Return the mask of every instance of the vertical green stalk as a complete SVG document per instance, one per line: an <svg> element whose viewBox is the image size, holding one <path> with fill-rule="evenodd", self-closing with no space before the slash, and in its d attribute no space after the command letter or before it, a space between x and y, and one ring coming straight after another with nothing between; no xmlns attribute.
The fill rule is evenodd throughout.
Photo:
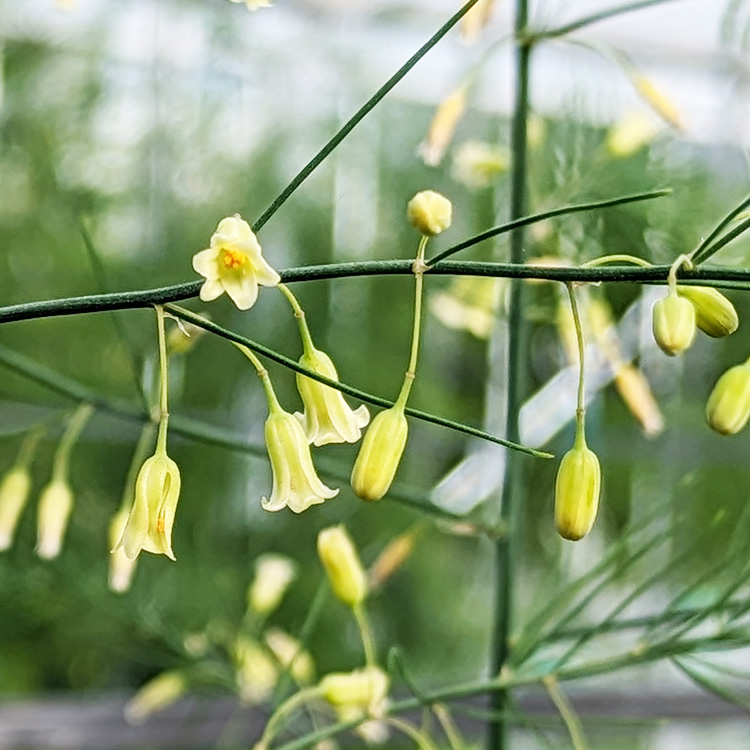
<svg viewBox="0 0 750 750"><path fill-rule="evenodd" d="M157 440L157 451L166 456L166 447L169 415L168 410L168 356L166 343L164 310L161 305L156 305L159 357L160 372L159 389L159 424Z"/></svg>
<svg viewBox="0 0 750 750"><path fill-rule="evenodd" d="M517 494L522 482L522 464L515 453L508 451L501 497L500 526L506 531L495 543L496 586L494 619L492 635L491 674L498 674L507 666L510 652L509 644L513 603L513 565L516 559L517 536L519 531ZM516 67L515 99L511 135L512 165L511 175L510 222L525 214L526 172L526 130L529 107L529 68L531 45L527 30L528 18L528 0L517 0L515 26ZM516 279L511 282L508 322L508 370L506 426L506 438L516 442L519 437L518 417L523 395L523 378L526 359L526 345L523 327L523 281ZM504 750L507 746L507 723L503 717L507 714L509 695L508 689L501 689L492 694L492 710L498 718L489 725L488 750ZM511 263L524 263L524 229L518 228L512 231L510 239Z"/></svg>

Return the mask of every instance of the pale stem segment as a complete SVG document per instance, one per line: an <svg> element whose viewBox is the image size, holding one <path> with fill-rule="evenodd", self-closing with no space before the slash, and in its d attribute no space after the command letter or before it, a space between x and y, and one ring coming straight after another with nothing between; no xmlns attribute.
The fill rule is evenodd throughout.
<svg viewBox="0 0 750 750"><path fill-rule="evenodd" d="M269 719L265 727L261 737L252 750L268 750L269 745L275 734L276 730L280 723L288 717L294 710L310 701L315 699L321 696L321 690L319 686L315 686L300 690L285 701L274 712Z"/></svg>
<svg viewBox="0 0 750 750"><path fill-rule="evenodd" d="M57 481L65 481L70 454L71 450L94 411L94 407L89 404L81 404L73 414L61 439L53 460L53 478Z"/></svg>
<svg viewBox="0 0 750 750"><path fill-rule="evenodd" d="M282 411L282 408L275 393L268 372L254 352L247 347L236 342L233 342L237 349L240 351L250 360L262 382L269 406L269 411L274 412Z"/></svg>
<svg viewBox="0 0 750 750"><path fill-rule="evenodd" d="M420 750L436 750L425 734L406 721L396 717L389 717L384 721L389 725L411 738L417 745Z"/></svg>
<svg viewBox="0 0 750 750"><path fill-rule="evenodd" d="M579 361L579 378L577 394L576 421L576 434L575 443L576 447L581 447L585 446L585 344L582 323L573 284L567 282L566 287L568 292L576 333L578 347Z"/></svg>
<svg viewBox="0 0 750 750"><path fill-rule="evenodd" d="M304 350L307 353L315 349L314 344L309 329L304 311L296 297L285 284L278 284L277 287L287 299L293 310L295 318L297 319Z"/></svg>
<svg viewBox="0 0 750 750"><path fill-rule="evenodd" d="M643 267L650 267L653 265L648 261L639 257L627 254L612 254L593 259L582 264L580 268L591 268L615 262L622 262L629 263Z"/></svg>
<svg viewBox="0 0 750 750"><path fill-rule="evenodd" d="M587 745L580 720L573 708L560 689L558 679L553 675L549 675L541 679L568 730L574 750L587 750Z"/></svg>

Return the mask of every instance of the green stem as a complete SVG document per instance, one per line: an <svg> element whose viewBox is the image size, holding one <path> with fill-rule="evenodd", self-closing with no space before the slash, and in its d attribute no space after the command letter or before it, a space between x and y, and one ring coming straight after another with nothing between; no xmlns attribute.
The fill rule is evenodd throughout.
<svg viewBox="0 0 750 750"><path fill-rule="evenodd" d="M490 673L503 676L510 658L510 639L512 622L514 573L513 566L517 559L517 544L519 540L519 506L517 497L523 481L522 463L509 453L506 461L501 498L500 523L508 532L495 543L495 603L492 631ZM517 0L515 22L516 54L516 74L514 111L511 126L511 143L512 161L510 207L510 221L520 219L524 214L526 199L526 187L527 123L529 111L529 88L531 45L528 40L528 0ZM523 315L523 285L518 281L511 283L508 319L508 379L506 401L506 438L514 442L520 439L519 414L523 399L523 382L526 359L526 345ZM488 750L504 750L508 745L507 723L502 719L489 724L487 743ZM524 232L522 227L516 227L510 234L511 262L516 265L524 264ZM491 709L501 715L505 715L511 695L509 689L500 689L492 695Z"/></svg>
<svg viewBox="0 0 750 750"><path fill-rule="evenodd" d="M302 689L289 698L276 709L269 719L265 727L259 742L255 745L254 750L268 750L269 744L273 738L277 727L286 717L300 706L311 700L319 697L321 693L318 686Z"/></svg>
<svg viewBox="0 0 750 750"><path fill-rule="evenodd" d="M296 190L334 150L349 134L438 42L453 28L478 0L468 0L417 52L402 65L398 70L337 132L320 150L296 175L255 222L251 228L257 233Z"/></svg>
<svg viewBox="0 0 750 750"><path fill-rule="evenodd" d="M169 417L168 406L168 356L166 343L164 311L162 305L155 306L157 318L158 341L160 370L159 391L159 413L158 422L159 426L157 440L157 451L166 455L166 447Z"/></svg>
<svg viewBox="0 0 750 750"><path fill-rule="evenodd" d="M375 666L377 663L373 636L367 616L362 603L358 603L352 607L352 609L361 637L367 666Z"/></svg>
<svg viewBox="0 0 750 750"><path fill-rule="evenodd" d="M648 261L639 257L627 254L613 254L599 257L585 263L581 264L581 268L591 268L606 264L617 262L622 262L631 263L638 266L647 268L652 267L652 264Z"/></svg>
<svg viewBox="0 0 750 750"><path fill-rule="evenodd" d="M303 345L303 349L306 354L310 354L315 348L306 319L305 313L296 297L285 284L279 284L278 288L289 302L293 310L295 317L297 320Z"/></svg>
<svg viewBox="0 0 750 750"><path fill-rule="evenodd" d="M94 412L94 408L89 404L81 404L76 410L72 416L62 437L53 460L53 469L52 473L54 481L65 481L70 458L70 454L73 446L78 439L86 424Z"/></svg>
<svg viewBox="0 0 750 750"><path fill-rule="evenodd" d="M583 729L580 720L567 699L560 689L558 680L554 676L550 676L542 680L542 681L550 697L568 730L574 750L586 750L587 745L583 733Z"/></svg>
<svg viewBox="0 0 750 750"><path fill-rule="evenodd" d="M579 361L579 376L577 393L576 426L575 447L580 448L586 448L585 431L585 344L582 323L573 285L569 282L566 286L569 298L577 338Z"/></svg>
<svg viewBox="0 0 750 750"><path fill-rule="evenodd" d="M268 401L269 409L270 413L277 413L283 411L277 397L269 376L268 372L260 360L249 347L239 343L233 342L238 350L242 352L251 362L256 370L257 374L260 378Z"/></svg>
<svg viewBox="0 0 750 750"><path fill-rule="evenodd" d="M412 739L420 750L436 750L425 734L406 721L395 717L390 717L386 719L386 723Z"/></svg>
<svg viewBox="0 0 750 750"><path fill-rule="evenodd" d="M26 470L28 470L39 442L44 433L46 428L40 425L30 430L24 437L19 448L14 467Z"/></svg>

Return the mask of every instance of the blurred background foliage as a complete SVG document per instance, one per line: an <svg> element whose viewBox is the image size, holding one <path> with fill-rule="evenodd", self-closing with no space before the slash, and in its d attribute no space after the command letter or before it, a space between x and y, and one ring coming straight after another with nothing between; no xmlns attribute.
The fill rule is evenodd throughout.
<svg viewBox="0 0 750 750"><path fill-rule="evenodd" d="M391 71L453 10L450 2L423 12L393 4L343 12L334 4L300 3L254 14L229 2L84 1L67 13L42 0L23 3L0 2L0 299L4 305L101 291L80 231L88 229L111 290L143 289L194 279L190 262L223 216L238 212L251 222L332 132L381 82L351 47L370 25L375 39L393 37L382 53ZM130 592L118 595L107 589L107 522L118 506L140 425L98 410L74 450L71 471L75 505L62 556L50 563L34 556L35 499L50 475L50 462L72 402L23 376L0 366L0 472L11 466L25 430L45 419L50 425L33 463L34 490L11 550L0 554L0 693L10 695L134 688L160 671L190 664L190 636L222 634L241 623L254 561L263 551L283 552L299 562L300 576L271 621L298 633L323 576L313 544L320 528L344 520L369 564L392 538L420 523L413 555L372 598L371 612L379 645L400 644L421 684L446 684L483 673L490 634L491 544L481 535L467 534L388 498L377 504L362 504L343 480L339 497L300 516L262 513L258 499L270 491L270 468L262 452L263 396L253 370L229 343L206 334L191 351L172 358L171 412L232 431L261 450L260 456L171 435L170 450L184 477L173 543L179 562L142 554ZM704 401L720 372L748 355L744 327L727 341L700 340L684 359L669 362L635 330L636 354L664 415L666 430L648 440L613 386L602 388L590 407L589 443L601 457L605 485L596 531L572 551L558 540L551 520L555 462L527 459L520 622L554 589L589 568L621 533L653 510L681 518L668 544L653 552L661 563L688 548L693 551L658 584L654 601L678 590L720 559L748 499L747 434L726 441L709 432L703 418ZM418 241L405 219L404 204L419 188L437 189L454 201L455 225L433 244L433 252L506 218L508 188L504 173L489 188L471 189L456 179L450 163L458 143L480 139L508 146L508 115L483 105L485 85L470 103L441 164L427 167L417 154L438 100L447 96L478 53L450 38L441 57L426 59L415 74L431 91L423 100L397 89L259 232L267 259L278 269L345 260L411 257ZM634 152L615 157L605 146L611 120L596 120L596 93L575 87L555 112L536 101L529 165L530 205L536 210L669 185L672 197L537 224L528 234L528 257L556 257L575 264L608 253L632 253L663 264L694 247L711 225L747 191L747 163L740 143L698 140L667 126ZM343 380L383 396L395 397L408 358L413 284L407 277L369 277L295 285L318 344L333 356ZM139 403L134 381L151 382L157 346L153 313L140 310L118 313L136 356L132 359L108 313L3 324L0 343L106 396ZM503 392L487 393L488 342L445 325L428 313L412 406L471 424L482 425L485 403ZM397 486L427 502L433 486L477 445L467 437L414 421ZM265 288L251 313L239 313L225 297L210 305L189 303L224 325L295 358L301 353L296 326L281 295ZM559 289L536 283L527 295L532 347L527 390L532 395L567 365L556 325ZM361 660L357 633L342 607L329 601L309 642L321 672L355 667ZM620 317L642 294L637 286L615 285L593 290ZM570 412L546 447L560 456L572 441L573 400L561 391L559 407ZM353 446L330 446L314 454L345 479L356 451ZM287 410L301 408L291 373L271 364L271 375ZM505 258L505 239L466 251L465 259ZM742 238L722 254L721 262L747 266L750 244ZM427 278L428 299L452 288L448 277ZM730 294L744 322L750 309L745 294ZM492 519L498 507L492 498L478 513ZM640 572L627 566L615 590ZM500 463L503 449L491 447L487 460ZM501 10L495 39L509 29Z"/></svg>

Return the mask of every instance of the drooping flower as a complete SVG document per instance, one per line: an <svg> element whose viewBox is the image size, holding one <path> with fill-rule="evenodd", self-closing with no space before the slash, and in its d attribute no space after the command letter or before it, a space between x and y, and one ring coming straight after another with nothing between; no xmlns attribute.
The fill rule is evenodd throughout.
<svg viewBox="0 0 750 750"><path fill-rule="evenodd" d="M164 554L172 560L176 560L172 548L172 530L181 484L180 472L176 464L166 453L166 449L158 447L156 453L145 461L138 474L136 482L134 501L118 547L122 547L128 558L134 560L142 550L158 554Z"/></svg>
<svg viewBox="0 0 750 750"><path fill-rule="evenodd" d="M296 566L292 560L285 556L273 553L262 554L256 561L254 578L248 590L248 609L263 616L269 614L277 608L289 585L295 578L297 574Z"/></svg>
<svg viewBox="0 0 750 750"><path fill-rule="evenodd" d="M297 387L305 407L304 414L295 413L303 427L309 442L317 446L341 442L353 443L358 441L361 435L361 430L369 421L369 413L366 405L360 405L355 411L348 405L340 391L299 373L296 374ZM313 347L308 347L299 361L300 365L332 380L339 380L336 368L328 355Z"/></svg>
<svg viewBox="0 0 750 750"><path fill-rule="evenodd" d="M273 486L271 498L262 498L262 507L269 511L277 511L288 506L294 513L301 513L312 505L321 503L336 496L340 490L327 487L318 477L313 465L307 437L298 419L277 405L272 405L265 426L265 439L273 473Z"/></svg>
<svg viewBox="0 0 750 750"><path fill-rule="evenodd" d="M43 559L54 559L59 555L73 504L73 494L69 485L63 480L54 478L41 493L38 506L38 528L36 553Z"/></svg>
<svg viewBox="0 0 750 750"><path fill-rule="evenodd" d="M238 214L221 220L210 241L210 247L193 255L193 268L207 279L200 290L200 298L206 302L216 299L225 291L240 310L249 309L256 301L258 294L258 285L275 286L280 282L280 275L263 259L261 247L250 227Z"/></svg>
<svg viewBox="0 0 750 750"><path fill-rule="evenodd" d="M16 466L7 472L0 483L0 551L4 551L11 546L18 521L28 499L31 483L29 472L25 466Z"/></svg>
<svg viewBox="0 0 750 750"><path fill-rule="evenodd" d="M586 535L593 525L598 511L601 477L600 465L596 454L587 447L584 438L563 456L557 475L555 491L555 520L558 531L563 538L573 541L579 540Z"/></svg>
<svg viewBox="0 0 750 750"><path fill-rule="evenodd" d="M652 313L652 325L654 338L661 349L670 356L675 356L682 353L691 346L695 337L696 327L696 317L694 305L686 299L670 292L668 295L657 301L654 305Z"/></svg>
<svg viewBox="0 0 750 750"><path fill-rule="evenodd" d="M367 595L367 583L366 576L353 543L351 539L343 526L339 525L322 530L319 534L317 540L317 551L335 595L343 602L349 606L353 607L361 603Z"/></svg>
<svg viewBox="0 0 750 750"><path fill-rule="evenodd" d="M375 417L366 434L352 470L351 479L352 488L357 496L365 500L378 500L385 495L393 481L405 447L408 434L408 426L403 405L398 404L381 412Z"/></svg>

